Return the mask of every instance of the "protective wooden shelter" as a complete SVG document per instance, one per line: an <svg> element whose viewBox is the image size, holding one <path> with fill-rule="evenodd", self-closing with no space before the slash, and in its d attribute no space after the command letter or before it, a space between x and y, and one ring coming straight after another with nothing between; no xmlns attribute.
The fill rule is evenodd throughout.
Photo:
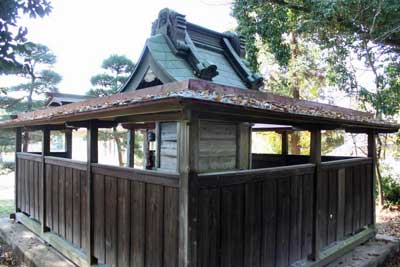
<svg viewBox="0 0 400 267"><path fill-rule="evenodd" d="M250 72L241 57L244 53L240 39L234 34L218 33L187 22L182 15L167 9L161 11L137 67L122 93L18 115L15 119L1 123L0 128L16 128L16 218L79 266L95 265L126 266L205 266L209 267L220 266L323 266L358 245L373 237L375 233L374 172L376 160L375 149L375 135L381 132L396 132L400 126L374 119L371 114L324 104L296 100L257 91L262 82L259 76ZM133 168L132 137L129 141L128 167L116 167L98 163L98 129L113 127L118 124L130 130L144 129L150 132L144 146L156 148L147 157L146 170ZM251 154L251 130L254 123L281 125L280 129L303 129L311 132L311 151L309 156L288 155L285 137L281 155ZM321 130L339 129L368 135L368 158L332 157L321 156ZM63 130L69 137L72 129L87 128L87 162L80 162L70 159L72 145L67 145L64 153L53 153L50 148L52 130ZM40 129L42 133L42 153L32 153L22 145L22 133Z"/></svg>

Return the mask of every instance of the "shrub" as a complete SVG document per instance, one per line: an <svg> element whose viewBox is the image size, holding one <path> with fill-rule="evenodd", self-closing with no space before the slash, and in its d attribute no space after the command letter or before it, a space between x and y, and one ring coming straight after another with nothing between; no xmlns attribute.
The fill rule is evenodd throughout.
<svg viewBox="0 0 400 267"><path fill-rule="evenodd" d="M385 199L385 202L390 205L395 205L400 204L400 182L396 179L391 176L392 175L382 176L382 183L383 191Z"/></svg>

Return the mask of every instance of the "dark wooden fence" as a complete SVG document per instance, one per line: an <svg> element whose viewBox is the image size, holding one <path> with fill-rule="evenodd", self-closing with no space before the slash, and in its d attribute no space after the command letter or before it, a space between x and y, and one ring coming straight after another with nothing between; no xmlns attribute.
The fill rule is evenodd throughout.
<svg viewBox="0 0 400 267"><path fill-rule="evenodd" d="M301 164L308 164L310 156L306 155L293 155L271 154L258 154L254 153L252 156L252 168L256 169L261 168L266 168L283 166ZM322 156L322 160L323 162L339 160L346 159L353 159L354 157L327 156Z"/></svg>
<svg viewBox="0 0 400 267"><path fill-rule="evenodd" d="M178 189L179 181L177 175L164 174L156 172L144 171L93 164L94 222L94 255L100 262L109 264L109 266L153 266L174 267L178 266L178 198L179 194Z"/></svg>
<svg viewBox="0 0 400 267"><path fill-rule="evenodd" d="M18 177L16 185L17 195L16 204L18 209L22 212L30 215L34 220L40 221L42 213L42 209L41 205L43 197L41 178L42 176L42 169L41 156L32 154L24 153L19 153L18 156L17 168Z"/></svg>
<svg viewBox="0 0 400 267"><path fill-rule="evenodd" d="M179 175L115 167L96 164L91 165L93 176L93 208L90 212L88 208L87 163L68 159L45 156L45 184L43 192L42 175L42 156L29 153L18 153L17 188L17 208L31 218L42 224L42 213L46 214L45 223L49 231L58 235L69 242L75 247L87 254L88 223L88 214L92 215L93 253L100 263L105 263L111 266L153 266L174 267L178 265L178 219ZM46 204L42 205L44 193L46 197Z"/></svg>
<svg viewBox="0 0 400 267"><path fill-rule="evenodd" d="M203 174L198 176L199 191L198 210L198 254L198 266L224 266L228 267L245 266L284 266L303 258L311 253L312 238L313 193L314 165L309 164L295 166L214 174Z"/></svg>
<svg viewBox="0 0 400 267"><path fill-rule="evenodd" d="M359 159L341 160L329 162L324 162L321 164L320 185L318 192L319 214L319 225L320 247L323 248L333 243L333 242L342 240L351 235L359 232L366 226L373 224L373 190L372 159Z"/></svg>

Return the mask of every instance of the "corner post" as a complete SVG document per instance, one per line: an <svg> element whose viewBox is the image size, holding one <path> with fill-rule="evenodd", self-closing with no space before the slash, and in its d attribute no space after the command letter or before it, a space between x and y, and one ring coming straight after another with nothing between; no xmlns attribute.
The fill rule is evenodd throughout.
<svg viewBox="0 0 400 267"><path fill-rule="evenodd" d="M376 138L377 134L372 130L368 132L368 157L373 159L372 160L372 169L371 167L372 175L372 205L371 203L372 211L372 217L373 215L372 222L374 228L376 224L376 209L375 205L376 195L375 191L376 189L376 172L377 164L376 143Z"/></svg>
<svg viewBox="0 0 400 267"><path fill-rule="evenodd" d="M15 212L19 212L20 211L19 206L20 203L18 202L19 194L19 182L18 178L19 174L18 169L19 171L18 164L18 153L21 152L22 139L21 132L21 128L16 128L15 137Z"/></svg>
<svg viewBox="0 0 400 267"><path fill-rule="evenodd" d="M89 121L87 129L87 168L86 172L87 186L87 228L86 232L87 252L87 261L89 266L97 263L97 259L93 255L94 238L93 237L93 227L94 223L93 218L93 186L92 163L98 163L98 127L95 121Z"/></svg>
<svg viewBox="0 0 400 267"><path fill-rule="evenodd" d="M66 158L72 159L72 130L70 129L66 129L65 132L66 151Z"/></svg>
<svg viewBox="0 0 400 267"><path fill-rule="evenodd" d="M126 163L127 167L134 167L134 159L135 141L135 131L134 129L130 129L128 130L127 149L127 159Z"/></svg>
<svg viewBox="0 0 400 267"><path fill-rule="evenodd" d="M43 233L49 230L46 226L46 212L47 214L46 207L46 197L47 199L46 192L46 169L45 158L48 154L49 156L50 148L50 131L48 127L44 127L42 131L42 147L41 162L42 160L41 169L41 182L40 184L42 193L41 204L41 227L42 233Z"/></svg>
<svg viewBox="0 0 400 267"><path fill-rule="evenodd" d="M197 134L196 129L196 123L188 120L183 120L178 122L178 168L180 175L179 200L179 257L178 266L183 267L196 266L197 258L197 245L196 241L197 221L197 208L198 194L197 177L193 167L195 163L193 158L196 145L195 142Z"/></svg>
<svg viewBox="0 0 400 267"><path fill-rule="evenodd" d="M318 191L321 182L320 179L321 151L321 130L318 128L311 130L310 155L310 163L315 164L314 183L313 198L313 226L312 249L312 260L317 261L320 257L320 251L319 228L319 210L318 195Z"/></svg>
<svg viewBox="0 0 400 267"><path fill-rule="evenodd" d="M285 156L289 155L288 154L288 132L286 131L282 131L284 132L281 132L282 150L282 153L281 154Z"/></svg>

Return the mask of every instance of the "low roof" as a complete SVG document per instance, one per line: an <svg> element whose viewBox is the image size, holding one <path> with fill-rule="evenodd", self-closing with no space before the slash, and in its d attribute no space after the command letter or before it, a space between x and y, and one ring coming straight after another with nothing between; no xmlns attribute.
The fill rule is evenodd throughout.
<svg viewBox="0 0 400 267"><path fill-rule="evenodd" d="M224 86L201 80L187 80L143 89L131 92L96 98L63 106L49 108L32 112L18 114L15 119L5 121L0 123L0 128L10 128L39 125L58 124L74 121L81 121L91 119L106 119L111 120L129 114L146 113L151 114L162 110L167 111L172 105L176 111L179 107L187 109L194 109L198 112L223 115L225 119L235 119L248 122L277 123L296 125L316 125L322 128L326 127L352 129L358 128L365 129L375 129L381 132L396 132L400 126L393 123L375 119L373 114L315 102L300 100L252 90L243 90L239 88Z"/></svg>
<svg viewBox="0 0 400 267"><path fill-rule="evenodd" d="M47 103L45 104L48 106L59 106L67 104L73 103L90 99L94 98L94 96L82 95L73 94L59 93L53 92L51 93L47 93L48 99Z"/></svg>

